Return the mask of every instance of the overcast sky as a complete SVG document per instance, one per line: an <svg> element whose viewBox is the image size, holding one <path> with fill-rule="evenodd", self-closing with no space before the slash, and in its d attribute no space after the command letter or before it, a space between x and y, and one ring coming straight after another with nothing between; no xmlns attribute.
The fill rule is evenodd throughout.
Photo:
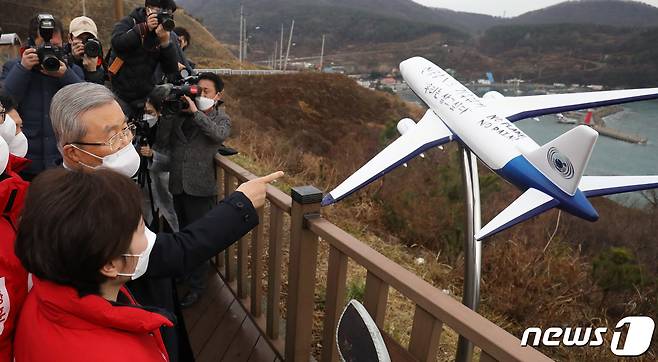
<svg viewBox="0 0 658 362"><path fill-rule="evenodd" d="M495 16L501 16L505 15L507 17L516 16L529 11L535 10L559 3L564 2L564 0L498 0L494 1L490 0L412 0L418 3L428 6L438 7L461 11L494 15ZM642 2L658 7L658 0L643 0Z"/></svg>

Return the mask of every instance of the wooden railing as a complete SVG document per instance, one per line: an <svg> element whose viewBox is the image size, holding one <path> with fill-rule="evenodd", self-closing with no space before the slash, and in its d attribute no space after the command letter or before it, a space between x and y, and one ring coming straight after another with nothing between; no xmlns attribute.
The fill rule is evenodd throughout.
<svg viewBox="0 0 658 362"><path fill-rule="evenodd" d="M550 359L533 348L521 346L517 338L368 246L322 217L320 212L321 192L312 186L293 188L291 197L271 185L267 188L268 212L259 209L260 224L251 234L251 249L247 236L218 256L216 262L223 277L227 281L270 343L286 361L308 361L312 351L314 299L319 242L327 243L329 249L325 306L324 310L321 361L336 361L335 333L339 315L346 303L347 266L350 259L367 270L365 291L363 303L382 331L384 325L389 288L393 288L412 301L415 305L409 348L405 349L384 333L389 349L396 353L398 359L422 361L436 361L443 323L481 348L481 361L550 361ZM240 183L257 177L226 158L217 155L216 162L220 194L229 195ZM283 303L287 312L285 318L280 315L283 279L284 226L289 215L289 259L286 297ZM267 294L263 295L263 282L267 279ZM281 335L281 324L285 320L285 335ZM267 269L263 254L267 251ZM264 247L266 234L269 245Z"/></svg>

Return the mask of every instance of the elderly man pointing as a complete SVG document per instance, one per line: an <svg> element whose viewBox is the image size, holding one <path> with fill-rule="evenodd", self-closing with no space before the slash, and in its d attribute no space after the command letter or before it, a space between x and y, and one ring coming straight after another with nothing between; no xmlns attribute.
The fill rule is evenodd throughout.
<svg viewBox="0 0 658 362"><path fill-rule="evenodd" d="M173 278L182 276L228 247L247 233L259 223L256 209L265 205L266 185L282 176L283 172L279 171L265 177L244 183L235 192L215 206L210 212L178 233L170 234L146 232L151 249L146 251L149 257L147 269L143 276L133 278L131 289L139 303L157 306L178 314ZM110 168L129 177L134 175L139 167L140 157L131 143L134 129L127 123L126 118L113 93L103 86L91 83L81 83L64 87L53 98L50 115L58 147L62 155L64 167L72 171L89 172L99 168ZM163 335L167 349L172 361L184 361L192 358L181 318L176 329L165 328Z"/></svg>

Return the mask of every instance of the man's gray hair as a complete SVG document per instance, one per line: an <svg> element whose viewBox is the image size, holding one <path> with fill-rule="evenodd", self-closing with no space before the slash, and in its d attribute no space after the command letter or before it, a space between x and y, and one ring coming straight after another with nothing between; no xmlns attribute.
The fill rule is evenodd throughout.
<svg viewBox="0 0 658 362"><path fill-rule="evenodd" d="M64 87L56 93L52 100L50 110L50 117L53 129L57 142L58 149L62 152L64 145L79 141L86 135L87 129L86 125L81 121L81 117L85 112L113 102L116 98L112 92L104 86L92 83L76 83Z"/></svg>

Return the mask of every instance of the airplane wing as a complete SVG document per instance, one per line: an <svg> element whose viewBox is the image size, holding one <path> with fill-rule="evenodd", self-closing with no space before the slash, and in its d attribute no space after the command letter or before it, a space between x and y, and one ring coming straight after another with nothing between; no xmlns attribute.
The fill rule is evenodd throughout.
<svg viewBox="0 0 658 362"><path fill-rule="evenodd" d="M579 188L584 193L586 197L592 197L608 195L628 192L645 190L654 188L658 188L658 176L583 176L580 183Z"/></svg>
<svg viewBox="0 0 658 362"><path fill-rule="evenodd" d="M453 134L433 111L429 110L417 124L403 135L388 146L323 198L322 205L326 206L337 202L372 182L426 150L450 142L455 138Z"/></svg>
<svg viewBox="0 0 658 362"><path fill-rule="evenodd" d="M509 228L540 214L556 206L560 203L552 197L534 188L530 188L478 232L475 235L475 239L480 240Z"/></svg>
<svg viewBox="0 0 658 362"><path fill-rule="evenodd" d="M485 99L481 99L490 107L496 110L498 115L502 116L513 122L524 119L550 114L612 105L647 100L658 98L658 88L647 88L645 89L621 90L593 92L559 94L515 97L508 97Z"/></svg>

